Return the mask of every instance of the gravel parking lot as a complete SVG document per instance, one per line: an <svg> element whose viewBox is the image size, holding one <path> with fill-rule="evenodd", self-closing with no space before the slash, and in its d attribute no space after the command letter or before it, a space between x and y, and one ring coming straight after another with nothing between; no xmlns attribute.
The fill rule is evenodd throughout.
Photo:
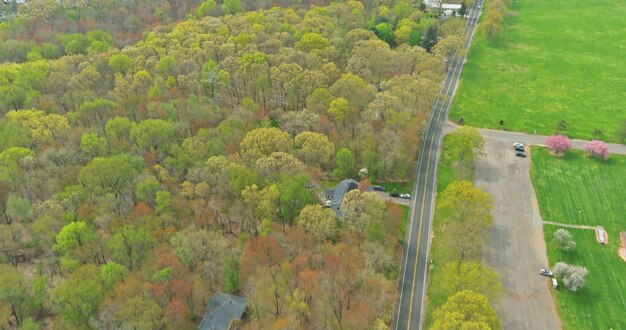
<svg viewBox="0 0 626 330"><path fill-rule="evenodd" d="M510 142L491 137L485 137L485 154L477 163L477 169L475 181L477 186L485 190L491 195L495 202L494 223L490 239L483 251L483 258L486 263L494 268L501 276L504 288L503 296L495 305L501 320L503 329L560 329L561 325L556 308L549 277L539 276L539 268L548 268L542 223L537 202L530 178L530 158L517 158Z"/></svg>

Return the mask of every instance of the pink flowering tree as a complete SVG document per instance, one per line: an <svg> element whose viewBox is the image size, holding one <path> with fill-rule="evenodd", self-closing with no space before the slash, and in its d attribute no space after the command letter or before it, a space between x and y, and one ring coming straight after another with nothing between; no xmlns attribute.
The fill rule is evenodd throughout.
<svg viewBox="0 0 626 330"><path fill-rule="evenodd" d="M547 138L545 142L550 151L556 154L563 154L566 150L571 149L572 145L571 140L567 136L563 135L554 135L556 136L551 136Z"/></svg>
<svg viewBox="0 0 626 330"><path fill-rule="evenodd" d="M602 158L602 159L606 160L609 158L610 152L609 152L607 144L603 141L599 140L594 140L590 142L589 142L585 145L585 149L590 157Z"/></svg>

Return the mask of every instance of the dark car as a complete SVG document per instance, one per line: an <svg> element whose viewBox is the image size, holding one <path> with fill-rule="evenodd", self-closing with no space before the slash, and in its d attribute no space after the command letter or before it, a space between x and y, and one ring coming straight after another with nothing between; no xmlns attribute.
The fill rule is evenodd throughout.
<svg viewBox="0 0 626 330"><path fill-rule="evenodd" d="M515 155L518 157L526 158L526 154L522 151L516 151Z"/></svg>
<svg viewBox="0 0 626 330"><path fill-rule="evenodd" d="M390 195L390 197L400 197L400 194L397 192L392 192L388 195Z"/></svg>
<svg viewBox="0 0 626 330"><path fill-rule="evenodd" d="M525 151L524 147L514 147L515 152L516 151L523 152Z"/></svg>
<svg viewBox="0 0 626 330"><path fill-rule="evenodd" d="M373 185L372 188L372 190L377 191L383 191L383 192L387 190L384 187L376 185Z"/></svg>

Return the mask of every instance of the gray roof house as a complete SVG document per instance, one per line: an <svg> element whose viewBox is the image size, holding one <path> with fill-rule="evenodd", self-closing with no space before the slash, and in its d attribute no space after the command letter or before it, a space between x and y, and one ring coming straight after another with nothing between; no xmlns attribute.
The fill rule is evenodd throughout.
<svg viewBox="0 0 626 330"><path fill-rule="evenodd" d="M236 329L241 320L246 308L247 300L246 298L221 293L217 293L208 301L204 316L198 328L201 330L227 330Z"/></svg>
<svg viewBox="0 0 626 330"><path fill-rule="evenodd" d="M352 179L345 179L340 182L334 189L324 189L322 195L322 199L325 205L326 206L331 208L335 212L337 216L341 216L340 206L344 196L348 192L355 189L358 189L358 182Z"/></svg>

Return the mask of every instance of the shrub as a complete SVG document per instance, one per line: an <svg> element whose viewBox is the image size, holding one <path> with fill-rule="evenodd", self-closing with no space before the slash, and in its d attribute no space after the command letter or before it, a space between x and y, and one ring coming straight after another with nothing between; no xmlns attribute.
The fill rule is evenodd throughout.
<svg viewBox="0 0 626 330"><path fill-rule="evenodd" d="M594 140L590 142L589 142L585 145L585 149L588 153L589 157L592 157L601 158L605 160L609 159L610 152L609 152L607 144L603 141L599 140Z"/></svg>
<svg viewBox="0 0 626 330"><path fill-rule="evenodd" d="M571 265L562 262L558 262L558 263L554 265L553 270L554 276L560 279L563 283L566 288L570 291L575 292L581 289L586 283L586 277L588 274L587 268L581 266Z"/></svg>
<svg viewBox="0 0 626 330"><path fill-rule="evenodd" d="M563 135L554 135L556 136L551 136L546 139L546 144L550 151L556 154L562 154L567 150L572 148L572 142L567 136Z"/></svg>

